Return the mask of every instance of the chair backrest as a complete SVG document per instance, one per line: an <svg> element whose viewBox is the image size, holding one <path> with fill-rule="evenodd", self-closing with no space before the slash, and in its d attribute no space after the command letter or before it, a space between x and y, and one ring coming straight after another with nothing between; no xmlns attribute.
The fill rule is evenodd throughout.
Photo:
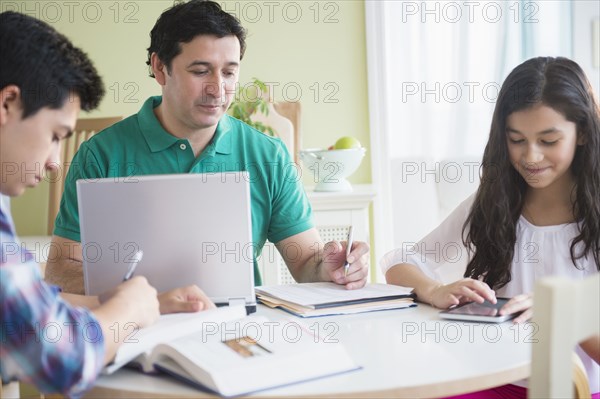
<svg viewBox="0 0 600 399"><path fill-rule="evenodd" d="M572 366L572 355L573 349L577 343L599 333L600 317L600 273L582 280L575 281L561 277L546 277L536 284L534 299L534 321L539 329L532 350L532 368L529 387L529 398L566 398L573 397L573 388L572 381L582 378L574 374Z"/></svg>
<svg viewBox="0 0 600 399"><path fill-rule="evenodd" d="M292 155L294 159L298 164L299 158L298 154L302 144L301 139L301 106L300 102L277 102L273 104L276 111L281 115L286 118L290 120L293 126L294 136L294 146L295 150Z"/></svg>
<svg viewBox="0 0 600 399"><path fill-rule="evenodd" d="M11 399L19 399L20 397L20 386L18 381L14 381L6 384L0 384L0 399L4 398Z"/></svg>
<svg viewBox="0 0 600 399"><path fill-rule="evenodd" d="M82 143L98 132L121 120L123 117L106 117L102 118L90 118L78 120L73 134L70 138L61 142L61 163L57 171L51 172L49 180L50 184L48 215L47 234L52 235L54 227L54 223L58 212L66 178L70 164L74 155Z"/></svg>
<svg viewBox="0 0 600 399"><path fill-rule="evenodd" d="M299 160L298 153L301 147L300 121L301 107L299 102L278 102L274 103L268 102L268 116L261 112L257 112L250 117L254 122L261 122L268 126L272 127L275 131L277 135L285 144L294 161L298 164Z"/></svg>

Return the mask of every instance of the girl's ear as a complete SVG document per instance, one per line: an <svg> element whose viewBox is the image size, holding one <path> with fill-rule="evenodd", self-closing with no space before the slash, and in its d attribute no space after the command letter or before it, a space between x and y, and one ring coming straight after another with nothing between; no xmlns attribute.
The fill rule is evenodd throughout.
<svg viewBox="0 0 600 399"><path fill-rule="evenodd" d="M21 115L22 111L22 106L19 87L15 85L8 85L0 90L0 126L6 123L10 117L16 117Z"/></svg>
<svg viewBox="0 0 600 399"><path fill-rule="evenodd" d="M577 145L581 146L586 144L587 142L586 136L580 132L577 132Z"/></svg>

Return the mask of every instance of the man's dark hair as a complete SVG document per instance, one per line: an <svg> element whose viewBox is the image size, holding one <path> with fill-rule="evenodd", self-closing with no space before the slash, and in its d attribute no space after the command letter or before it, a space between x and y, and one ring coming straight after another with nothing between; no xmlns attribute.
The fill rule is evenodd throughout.
<svg viewBox="0 0 600 399"><path fill-rule="evenodd" d="M161 14L150 34L151 40L146 65L151 66L151 54L156 52L158 57L170 73L172 60L181 53L181 43L189 43L196 37L200 35L213 35L220 38L232 35L236 36L240 43L240 59L242 59L246 48L246 31L241 25L239 20L234 16L222 10L221 6L216 2L204 0L189 0L191 1L175 5ZM151 70L149 76L154 77Z"/></svg>
<svg viewBox="0 0 600 399"><path fill-rule="evenodd" d="M87 111L96 108L104 94L104 87L101 79L92 63L86 54L70 42L66 37L44 22L23 14L7 11L0 14L0 90L12 84L20 88L23 111L23 118L33 115L42 108L60 109L71 95L77 95L80 99L82 109Z"/></svg>

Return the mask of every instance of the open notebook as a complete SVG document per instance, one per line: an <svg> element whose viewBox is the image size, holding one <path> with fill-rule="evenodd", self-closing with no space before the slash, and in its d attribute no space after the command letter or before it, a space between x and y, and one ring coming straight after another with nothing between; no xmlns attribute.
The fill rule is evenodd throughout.
<svg viewBox="0 0 600 399"><path fill-rule="evenodd" d="M392 285L375 283L367 285L361 289L349 290L343 286L334 283L320 282L318 283L307 283L256 287L257 297L263 304L273 308L279 308L302 317L312 317L329 315L350 314L391 309L398 309L416 306L411 289Z"/></svg>
<svg viewBox="0 0 600 399"><path fill-rule="evenodd" d="M135 364L145 372L163 371L186 382L227 397L242 395L267 389L333 375L359 369L342 344L323 340L313 334L310 329L295 320L271 321L261 316L245 317L245 308L241 305L196 313L161 316L158 323L151 327L137 331L119 350L113 363L105 368L104 373L110 374L127 364Z"/></svg>

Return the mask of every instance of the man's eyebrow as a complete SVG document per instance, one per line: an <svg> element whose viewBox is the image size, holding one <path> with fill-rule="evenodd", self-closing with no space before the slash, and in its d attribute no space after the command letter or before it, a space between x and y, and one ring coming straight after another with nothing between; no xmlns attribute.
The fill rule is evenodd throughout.
<svg viewBox="0 0 600 399"><path fill-rule="evenodd" d="M540 135L542 135L554 133L560 133L561 131L562 130L555 128L557 127L551 127L553 128L546 129L535 134ZM509 127L506 128L507 133L512 133L523 134L523 133L516 129Z"/></svg>
<svg viewBox="0 0 600 399"><path fill-rule="evenodd" d="M209 62L197 60L193 61L188 65L188 68L196 66L203 66L210 67L212 64ZM227 63L227 66L239 66L239 62L232 61Z"/></svg>
<svg viewBox="0 0 600 399"><path fill-rule="evenodd" d="M196 60L194 61L192 61L188 66L188 67L199 66L208 66L212 65L208 62Z"/></svg>

